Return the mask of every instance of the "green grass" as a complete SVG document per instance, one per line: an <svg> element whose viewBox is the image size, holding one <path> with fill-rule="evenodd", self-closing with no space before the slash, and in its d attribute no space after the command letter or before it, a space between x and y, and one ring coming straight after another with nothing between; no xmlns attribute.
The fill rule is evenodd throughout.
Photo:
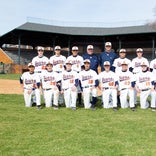
<svg viewBox="0 0 156 156"><path fill-rule="evenodd" d="M44 108L41 110L37 110L36 107L28 108L24 108L23 95L0 95L0 140L0 155L3 156L156 156L156 113L151 111L150 109L144 110L138 108L136 112L133 112L129 109L121 109L115 113L111 109L107 110L99 107L96 111L84 110L84 108L80 108L75 111L62 107L57 111L50 108Z"/></svg>
<svg viewBox="0 0 156 156"><path fill-rule="evenodd" d="M19 79L21 75L22 74L0 74L0 79L6 79L15 80L19 80Z"/></svg>

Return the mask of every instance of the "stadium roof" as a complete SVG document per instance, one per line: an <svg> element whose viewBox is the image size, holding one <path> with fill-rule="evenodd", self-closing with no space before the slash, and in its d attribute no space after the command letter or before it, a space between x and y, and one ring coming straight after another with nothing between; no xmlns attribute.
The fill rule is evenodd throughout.
<svg viewBox="0 0 156 156"><path fill-rule="evenodd" d="M33 43L34 45L45 44L45 40L47 45L49 44L52 45L53 39L54 38L61 35L61 39L65 41L67 36L90 36L94 37L94 36L98 37L114 36L131 35L140 34L144 35L147 34L151 34L151 36L156 35L156 28L150 25L134 26L120 27L108 28L104 28L98 27L100 28L94 27L77 27L57 26L44 24L40 24L31 22L26 22L26 23L1 36L0 37L0 45L4 44L5 43L14 44L18 44L19 34L21 37L21 44L29 45L29 44Z"/></svg>
<svg viewBox="0 0 156 156"><path fill-rule="evenodd" d="M149 25L137 26L125 27L109 28L105 28L87 27L68 27L56 26L40 24L32 23L26 23L22 25L16 28L16 29L20 30L35 31L51 33L63 34L70 35L80 35L85 36L83 35L95 36L93 35L97 36L114 35L126 34L143 33L149 33L156 32L156 29Z"/></svg>

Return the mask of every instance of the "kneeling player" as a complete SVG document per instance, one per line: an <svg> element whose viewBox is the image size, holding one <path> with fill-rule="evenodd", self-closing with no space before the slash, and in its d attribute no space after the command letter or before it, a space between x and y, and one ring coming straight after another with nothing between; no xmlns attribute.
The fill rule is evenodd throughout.
<svg viewBox="0 0 156 156"><path fill-rule="evenodd" d="M72 65L72 62L70 61L66 61L66 70L62 72L61 79L61 84L62 88L61 91L62 89L61 93L65 95L64 96L66 108L72 108L72 110L76 110L76 104L77 92L78 80L78 76L77 72L76 72L71 69Z"/></svg>
<svg viewBox="0 0 156 156"><path fill-rule="evenodd" d="M106 108L112 108L112 106L114 111L117 110L117 95L118 81L117 76L114 72L110 71L110 62L106 61L104 63L104 67L105 71L104 71L99 74L100 88L102 91L102 95L103 107ZM110 95L112 96L112 100L113 106L109 104Z"/></svg>
<svg viewBox="0 0 156 156"><path fill-rule="evenodd" d="M27 107L31 107L32 105L32 96L35 95L36 97L36 102L38 109L42 108L39 106L41 105L40 102L40 93L39 89L40 85L40 79L37 73L34 73L35 66L31 63L29 63L28 66L29 71L22 74L22 76L20 78L20 82L22 89L23 87L24 92L24 96L25 106Z"/></svg>
<svg viewBox="0 0 156 156"><path fill-rule="evenodd" d="M57 82L59 81L58 73L54 72L53 73L52 66L53 68L52 62L51 64L50 62L46 64L46 67L47 71L46 69L43 73L42 71L41 78L42 86L45 102L45 106L47 107L51 107L52 105L52 100L53 102L54 109L58 109L58 101L59 91L57 86Z"/></svg>

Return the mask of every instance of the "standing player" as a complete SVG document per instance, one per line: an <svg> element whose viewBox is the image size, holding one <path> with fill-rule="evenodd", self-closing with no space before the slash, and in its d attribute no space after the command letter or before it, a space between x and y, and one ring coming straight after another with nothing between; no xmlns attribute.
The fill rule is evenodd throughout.
<svg viewBox="0 0 156 156"><path fill-rule="evenodd" d="M102 91L102 95L103 107L106 108L111 108L113 107L113 110L116 111L117 109L117 95L118 81L117 76L114 72L110 71L110 62L106 61L104 63L104 67L105 71L104 71L99 74L100 88ZM112 100L113 106L111 105L109 103L110 95L112 96Z"/></svg>
<svg viewBox="0 0 156 156"><path fill-rule="evenodd" d="M37 48L38 56L34 57L32 60L32 62L35 66L35 73L39 73L39 77L42 72L43 70L44 72L47 62L48 64L49 59L45 56L44 55L44 47L38 46Z"/></svg>
<svg viewBox="0 0 156 156"><path fill-rule="evenodd" d="M136 51L137 57L133 59L131 64L132 68L133 75L134 74L136 74L142 71L141 64L141 62L146 62L146 63L148 66L149 68L149 63L147 59L143 57L143 49L142 48L138 48ZM134 100L136 106L137 103L137 93L135 88L134 93Z"/></svg>
<svg viewBox="0 0 156 156"><path fill-rule="evenodd" d="M63 70L64 72L64 67L66 59L66 57L62 55L61 54L61 47L59 46L55 46L55 55L50 57L50 61L53 65L53 71L58 73L62 73Z"/></svg>
<svg viewBox="0 0 156 156"><path fill-rule="evenodd" d="M156 58L154 59L150 62L150 71L156 74ZM156 56L156 51L155 54Z"/></svg>
<svg viewBox="0 0 156 156"><path fill-rule="evenodd" d="M134 98L134 93L135 81L134 76L128 69L128 63L125 61L124 61L121 63L122 69L118 74L119 84L120 98L121 108L128 108L130 105L130 108L133 110L131 111L135 111ZM128 103L127 98L129 95L129 101Z"/></svg>
<svg viewBox="0 0 156 156"><path fill-rule="evenodd" d="M52 105L52 100L53 102L53 106L55 110L58 109L58 101L59 91L57 87L57 83L59 80L58 73L52 71L52 65L50 62L46 64L46 67L47 71L46 69L43 73L42 71L41 77L42 89L43 89L45 104L46 107L51 107Z"/></svg>
<svg viewBox="0 0 156 156"><path fill-rule="evenodd" d="M84 105L85 109L88 109L92 107L92 110L95 110L95 106L97 98L96 99L97 95L97 87L99 83L98 82L98 78L97 74L94 70L90 69L90 63L91 63L89 59L85 59L87 60L84 60L84 68L85 68L84 70L80 72L79 77L81 85L83 91L83 95ZM90 99L92 99L91 103L90 100Z"/></svg>
<svg viewBox="0 0 156 156"><path fill-rule="evenodd" d="M91 60L90 61L90 69L94 70L97 74L98 73L98 69L97 71L98 65L99 64L98 61L99 63L98 57L95 53L94 55L94 49L93 45L88 45L87 48L87 53L83 54L82 56L84 60L87 59Z"/></svg>
<svg viewBox="0 0 156 156"><path fill-rule="evenodd" d="M20 78L20 83L22 88L24 92L24 96L25 106L27 107L31 107L32 105L32 96L35 95L36 97L36 103L39 110L41 108L40 99L40 93L39 89L40 85L40 79L38 74L34 73L35 66L31 63L29 63L28 66L29 71L28 72L24 72Z"/></svg>
<svg viewBox="0 0 156 156"><path fill-rule="evenodd" d="M58 73L59 75L64 71L64 67L66 59L66 57L62 55L61 54L61 47L59 46L55 46L54 50L55 48L55 55L50 57L50 61L53 65L53 71ZM63 95L61 94L59 94L59 104L62 105L63 105L64 99L63 100Z"/></svg>
<svg viewBox="0 0 156 156"><path fill-rule="evenodd" d="M71 67L72 67L72 62L70 61L66 61L66 70L62 72L61 79L61 87L62 85L61 91L62 89L61 93L65 95L64 96L66 108L72 108L72 110L76 110L76 104L77 92L78 80L78 76L77 72L73 71Z"/></svg>
<svg viewBox="0 0 156 156"><path fill-rule="evenodd" d="M112 50L112 46L111 42L106 42L105 45L105 51L100 54L99 58L101 69L103 72L104 70L103 64L105 61L109 61L110 63L110 70L113 71L114 71L113 67L112 66L114 61L117 57L116 53Z"/></svg>
<svg viewBox="0 0 156 156"><path fill-rule="evenodd" d="M83 63L83 58L79 55L78 54L78 50L79 50L77 46L73 46L72 49L72 55L67 58L67 62L70 61L72 62L72 70L77 72L78 73L81 71L84 64ZM78 94L78 105L81 106L81 90L79 84L77 88Z"/></svg>
<svg viewBox="0 0 156 156"><path fill-rule="evenodd" d="M44 47L40 46L38 46L37 49L38 55L32 59L32 62L35 66L35 74L36 72L39 76L40 78L42 71L44 71L47 63L48 63L49 59L45 56L44 55ZM33 103L36 103L36 96L34 96L33 99Z"/></svg>
<svg viewBox="0 0 156 156"><path fill-rule="evenodd" d="M136 75L136 89L139 94L140 92L140 105L142 109L145 109L149 107L149 104L147 100L148 96L151 95L151 101L152 102L151 105L151 107L155 107L155 105L156 105L154 100L152 100L152 99L156 97L152 97L156 94L154 94L154 78L151 72L148 71L148 66L147 62L142 62L141 65L142 71Z"/></svg>
<svg viewBox="0 0 156 156"><path fill-rule="evenodd" d="M121 64L124 60L125 61L129 64L128 65L129 70L131 66L131 59L130 61L127 57L126 59L126 49L120 49L119 54L119 58L115 59L113 65L111 66L113 66L116 73L120 72L122 68L121 69Z"/></svg>

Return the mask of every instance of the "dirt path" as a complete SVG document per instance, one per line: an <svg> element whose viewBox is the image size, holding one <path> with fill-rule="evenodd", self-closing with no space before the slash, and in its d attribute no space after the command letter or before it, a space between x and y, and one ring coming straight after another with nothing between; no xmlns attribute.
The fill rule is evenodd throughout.
<svg viewBox="0 0 156 156"><path fill-rule="evenodd" d="M0 94L23 94L22 91L22 89L20 87L19 80L12 80L0 79Z"/></svg>

